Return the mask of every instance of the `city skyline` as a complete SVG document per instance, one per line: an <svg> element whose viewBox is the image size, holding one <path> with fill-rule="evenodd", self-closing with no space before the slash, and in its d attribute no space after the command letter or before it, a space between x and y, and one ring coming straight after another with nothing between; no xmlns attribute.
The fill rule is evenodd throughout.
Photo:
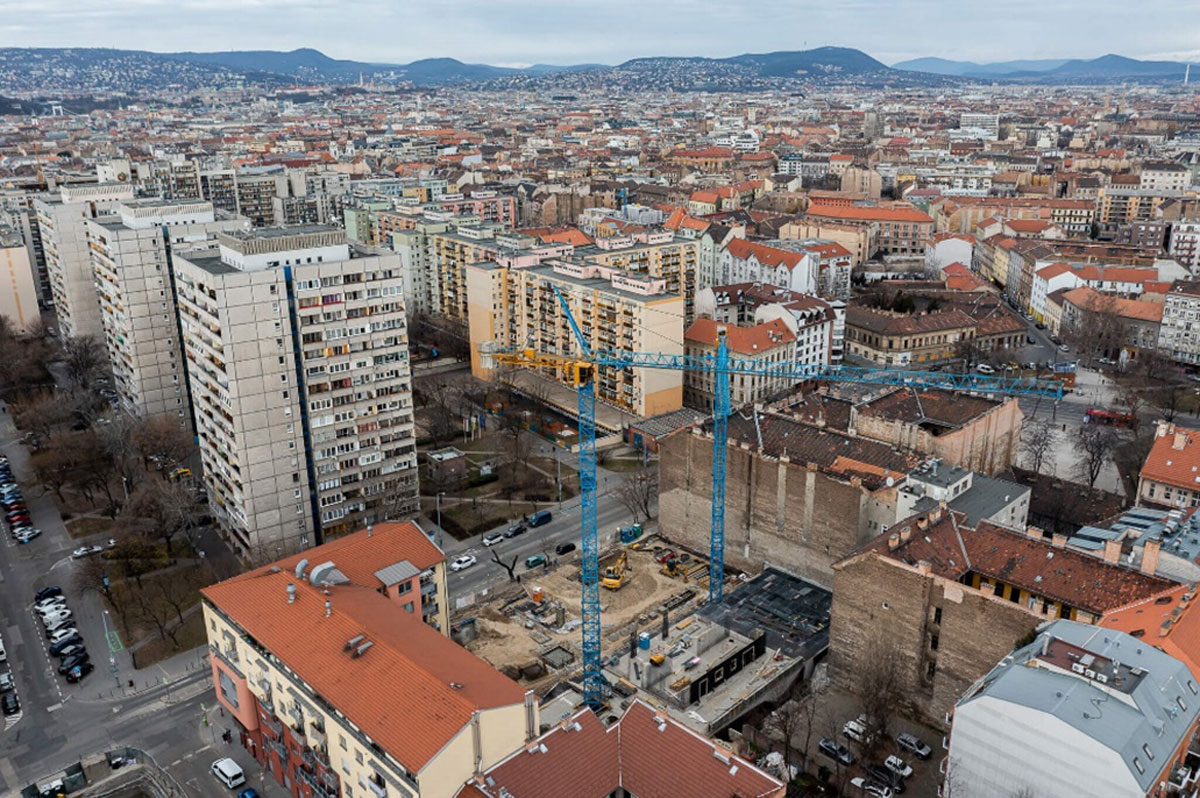
<svg viewBox="0 0 1200 798"><path fill-rule="evenodd" d="M827 45L855 47L888 64L925 56L982 62L1027 58L1093 58L1110 52L1141 59L1200 60L1200 25L1188 20L1189 5L1181 0L1167 0L1139 10L1139 37L1131 42L1121 21L1126 9L1114 3L1085 5L1075 0L1050 7L1027 0L999 7L911 0L900 3L865 0L836 4L764 0L753 15L706 0L678 0L647 5L620 0L602 7L564 7L541 0L521 0L501 6L470 0L453 0L438 14L414 14L409 7L372 0L353 0L335 7L306 0L186 0L180 4L154 0L117 0L102 7L83 8L58 0L43 1L36 17L12 0L0 0L0 47L116 47L160 52L316 48L332 57L400 64L431 57L452 57L465 62L509 66L593 63L615 64L632 58L655 56L730 56L747 52L808 49ZM579 32L598 33L580 41ZM773 21L769 27L757 24L766 17Z"/></svg>

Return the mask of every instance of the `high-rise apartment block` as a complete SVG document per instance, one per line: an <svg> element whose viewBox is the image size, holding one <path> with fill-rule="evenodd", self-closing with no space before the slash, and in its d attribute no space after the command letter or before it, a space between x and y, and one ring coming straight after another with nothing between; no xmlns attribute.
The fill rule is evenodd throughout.
<svg viewBox="0 0 1200 798"><path fill-rule="evenodd" d="M470 336L473 374L487 380L494 376L480 359L480 344L492 342L501 347L533 347L536 351L566 354L579 350L555 290L562 294L589 344L596 350L654 351L669 354L683 354L683 297L668 291L665 280L623 271L618 268L574 260L555 260L548 264L529 268L511 268L492 262L473 264L467 267L467 281L470 298ZM595 385L597 399L640 416L651 416L682 407L682 373L668 370L600 368Z"/></svg>
<svg viewBox="0 0 1200 798"><path fill-rule="evenodd" d="M133 187L122 182L63 186L58 198L36 199L35 204L45 255L53 302L62 334L69 337L90 335L100 338L104 333L94 282L87 231L87 220L111 216L119 202L133 199Z"/></svg>
<svg viewBox="0 0 1200 798"><path fill-rule="evenodd" d="M116 206L114 215L85 222L106 345L113 371L113 386L127 411L143 417L169 413L190 424L191 414L176 305L172 256L173 250L213 246L218 232L249 228L246 220L218 211L207 201L147 199L124 201Z"/></svg>
<svg viewBox="0 0 1200 798"><path fill-rule="evenodd" d="M409 516L418 509L416 457L407 328L398 258L391 254L348 245L343 230L318 225L220 233L217 249L175 254L177 293L195 419L209 498L214 514L241 551L288 551L384 518Z"/></svg>

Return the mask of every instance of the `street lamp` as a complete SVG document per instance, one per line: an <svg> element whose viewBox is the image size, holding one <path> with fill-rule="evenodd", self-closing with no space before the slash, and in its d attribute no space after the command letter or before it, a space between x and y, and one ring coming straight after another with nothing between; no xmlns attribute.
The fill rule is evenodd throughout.
<svg viewBox="0 0 1200 798"><path fill-rule="evenodd" d="M444 550L444 540L441 522L440 500L444 493L445 492L438 492L435 499L436 505L436 524L438 531L438 546Z"/></svg>

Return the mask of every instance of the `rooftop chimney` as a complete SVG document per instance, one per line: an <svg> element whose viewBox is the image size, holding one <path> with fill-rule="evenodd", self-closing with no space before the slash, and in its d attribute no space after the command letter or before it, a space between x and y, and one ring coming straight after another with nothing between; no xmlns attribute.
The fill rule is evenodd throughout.
<svg viewBox="0 0 1200 798"><path fill-rule="evenodd" d="M1156 574L1159 558L1161 545L1161 541L1157 539L1147 539L1144 545L1140 572L1150 575Z"/></svg>
<svg viewBox="0 0 1200 798"><path fill-rule="evenodd" d="M1113 564L1118 564L1119 562L1122 548L1120 542L1115 540L1106 540L1104 550L1104 561Z"/></svg>
<svg viewBox="0 0 1200 798"><path fill-rule="evenodd" d="M1051 542L1053 547L1058 548L1065 548L1067 539L1065 535L1055 533L1052 535Z"/></svg>
<svg viewBox="0 0 1200 798"><path fill-rule="evenodd" d="M900 535L894 532L889 535L888 542L888 546L889 550L894 550L900 547Z"/></svg>
<svg viewBox="0 0 1200 798"><path fill-rule="evenodd" d="M373 531L373 527L371 524L367 524L366 529L367 537L372 537Z"/></svg>
<svg viewBox="0 0 1200 798"><path fill-rule="evenodd" d="M287 586L287 591L288 603L290 604L295 602L297 593L295 584L289 583Z"/></svg>

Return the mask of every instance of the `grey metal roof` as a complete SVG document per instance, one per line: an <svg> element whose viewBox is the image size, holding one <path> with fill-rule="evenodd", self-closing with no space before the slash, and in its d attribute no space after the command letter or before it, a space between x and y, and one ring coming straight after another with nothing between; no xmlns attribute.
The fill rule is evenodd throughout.
<svg viewBox="0 0 1200 798"><path fill-rule="evenodd" d="M970 488L949 502L949 507L967 514L966 525L974 527L979 521L988 519L1008 506L1022 496L1032 493L1029 487L992 477L979 473L974 473Z"/></svg>
<svg viewBox="0 0 1200 798"><path fill-rule="evenodd" d="M710 415L688 408L676 410L650 417L637 422L631 425L644 434L653 438L658 438L682 428L701 422L710 417Z"/></svg>
<svg viewBox="0 0 1200 798"><path fill-rule="evenodd" d="M959 708L984 696L1040 711L1070 725L1099 744L1118 753L1134 779L1148 791L1187 736L1200 711L1200 690L1184 663L1128 634L1081 623L1059 619L1044 628L1033 643L1009 655L959 700ZM1046 664L1045 651L1058 640L1103 660L1109 674L1104 684L1089 676ZM1141 773L1133 763L1136 756L1143 767Z"/></svg>
<svg viewBox="0 0 1200 798"><path fill-rule="evenodd" d="M408 560L403 560L376 571L373 574L386 586L390 586L410 579L420 573L420 569L415 566Z"/></svg>

